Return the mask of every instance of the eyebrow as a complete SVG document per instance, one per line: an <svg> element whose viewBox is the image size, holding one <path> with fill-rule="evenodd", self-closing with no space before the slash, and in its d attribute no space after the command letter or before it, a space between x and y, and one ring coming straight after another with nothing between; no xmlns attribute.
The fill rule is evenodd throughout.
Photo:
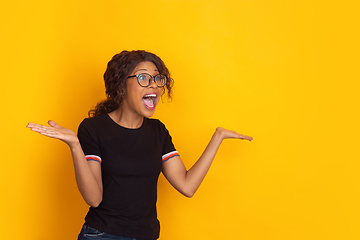
<svg viewBox="0 0 360 240"><path fill-rule="evenodd" d="M139 69L134 72L135 73L141 70L148 71L147 69ZM158 71L158 69L153 70L156 71Z"/></svg>

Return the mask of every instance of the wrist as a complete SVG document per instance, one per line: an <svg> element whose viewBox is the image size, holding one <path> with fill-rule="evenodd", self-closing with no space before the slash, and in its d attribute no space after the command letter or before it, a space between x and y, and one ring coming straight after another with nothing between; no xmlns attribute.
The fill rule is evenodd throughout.
<svg viewBox="0 0 360 240"><path fill-rule="evenodd" d="M81 146L79 141L78 138L75 142L67 143L68 145L72 151L77 149L81 148Z"/></svg>
<svg viewBox="0 0 360 240"><path fill-rule="evenodd" d="M224 131L223 132L224 128L220 127L217 127L214 134L213 133L213 138L216 140L218 140L222 142L222 141L224 138L224 133L223 135Z"/></svg>

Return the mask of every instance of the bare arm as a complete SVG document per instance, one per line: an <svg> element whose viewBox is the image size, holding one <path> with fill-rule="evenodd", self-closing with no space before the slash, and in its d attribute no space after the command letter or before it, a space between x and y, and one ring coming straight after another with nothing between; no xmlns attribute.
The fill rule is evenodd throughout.
<svg viewBox="0 0 360 240"><path fill-rule="evenodd" d="M186 169L182 161L179 156L174 157L170 160L163 163L163 167L162 170L164 175L174 188L184 195L188 197L192 197L195 193L206 175L221 144L224 139L228 138L232 138L243 139L251 141L253 138L239 134L234 131L227 130L223 128L217 128L210 141L200 158L197 161L188 171Z"/></svg>
<svg viewBox="0 0 360 240"><path fill-rule="evenodd" d="M76 135L72 130L61 127L53 121L49 121L49 126L40 125L32 123L28 123L27 127L34 131L46 136L53 138L58 139L66 143L70 148L72 155L74 165L76 181L80 192L84 199L86 203L93 207L97 207L101 203L102 199L102 193L103 191L101 173L101 167L99 163L94 161L87 161L78 139Z"/></svg>

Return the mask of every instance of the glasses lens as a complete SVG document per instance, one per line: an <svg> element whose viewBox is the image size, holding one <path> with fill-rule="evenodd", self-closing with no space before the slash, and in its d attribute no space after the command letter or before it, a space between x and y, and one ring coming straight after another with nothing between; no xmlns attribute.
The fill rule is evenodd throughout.
<svg viewBox="0 0 360 240"><path fill-rule="evenodd" d="M157 86L161 87L165 85L166 81L166 76L161 74L157 75L156 75L154 79L157 85Z"/></svg>
<svg viewBox="0 0 360 240"><path fill-rule="evenodd" d="M140 85L145 87L149 85L150 75L146 74L138 74L137 77L138 81Z"/></svg>

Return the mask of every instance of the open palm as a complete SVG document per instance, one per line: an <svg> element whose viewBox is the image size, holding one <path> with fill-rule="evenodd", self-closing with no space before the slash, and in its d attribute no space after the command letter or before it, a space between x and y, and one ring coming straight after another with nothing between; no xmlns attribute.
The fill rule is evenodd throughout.
<svg viewBox="0 0 360 240"><path fill-rule="evenodd" d="M250 141L254 139L252 137L240 134L235 131L230 130L220 127L216 128L218 129L216 130L220 132L220 133L223 138L224 139L231 138L235 138L239 139L248 140Z"/></svg>
<svg viewBox="0 0 360 240"><path fill-rule="evenodd" d="M78 143L78 139L75 133L71 130L60 126L55 122L51 120L48 123L50 126L41 125L33 123L28 123L27 127L34 131L46 136L53 138L58 139L64 142L70 146Z"/></svg>

